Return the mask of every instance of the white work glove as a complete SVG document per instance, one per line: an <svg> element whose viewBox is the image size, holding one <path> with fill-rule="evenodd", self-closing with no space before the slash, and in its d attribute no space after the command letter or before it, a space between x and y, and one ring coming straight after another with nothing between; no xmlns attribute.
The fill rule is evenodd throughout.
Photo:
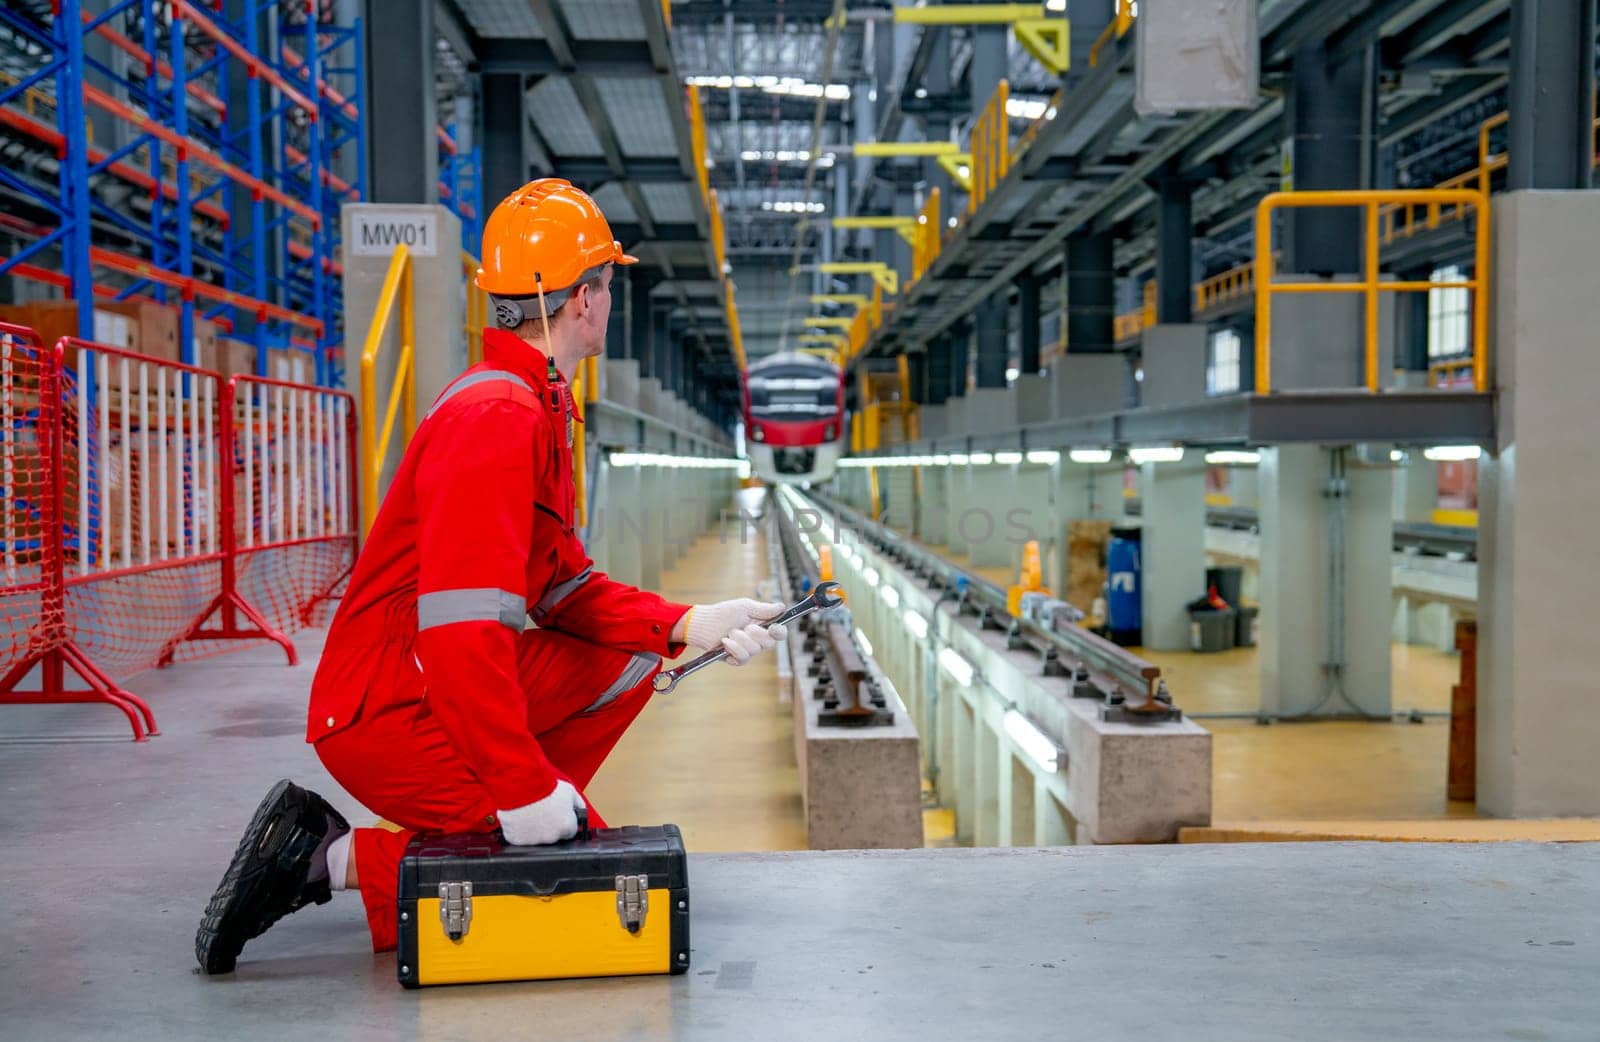
<svg viewBox="0 0 1600 1042"><path fill-rule="evenodd" d="M546 845L573 838L579 831L578 812L586 807L584 799L572 784L560 779L551 793L542 799L521 807L502 811L498 814L501 830L507 842L513 845Z"/></svg>
<svg viewBox="0 0 1600 1042"><path fill-rule="evenodd" d="M690 646L707 649L720 646L726 651L730 665L741 666L761 651L769 649L786 636L786 628L781 625L768 625L764 622L784 613L785 607L782 603L765 603L747 598L739 598L708 605L697 605L692 608L686 627L685 640Z"/></svg>

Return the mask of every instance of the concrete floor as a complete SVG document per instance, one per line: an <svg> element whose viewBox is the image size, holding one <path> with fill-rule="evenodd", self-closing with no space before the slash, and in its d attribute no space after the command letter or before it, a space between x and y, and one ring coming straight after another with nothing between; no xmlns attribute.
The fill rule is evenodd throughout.
<svg viewBox="0 0 1600 1042"><path fill-rule="evenodd" d="M194 922L252 806L272 780L289 774L356 812L300 739L308 665L289 671L269 648L139 677L165 732L144 746L125 741L120 716L106 709L6 707L0 714L0 873L11 893L13 927L0 947L0 1021L5 1039L280 1039L309 1032L313 1038L454 1039L504 1037L507 1025L538 1025L541 1037L569 1039L1014 1038L1054 1035L1203 1039L1593 1039L1600 1020L1600 919L1600 847L1589 845L1275 845L697 856L692 863L694 967L685 978L457 988L413 994L398 989L392 957L371 957L358 903L351 894L294 916L248 947L237 975L206 980L192 967ZM308 663L316 658L318 633L300 637Z"/></svg>

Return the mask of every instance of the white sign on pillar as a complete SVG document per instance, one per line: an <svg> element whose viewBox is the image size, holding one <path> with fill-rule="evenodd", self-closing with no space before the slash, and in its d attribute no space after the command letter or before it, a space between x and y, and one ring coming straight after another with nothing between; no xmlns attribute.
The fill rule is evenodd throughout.
<svg viewBox="0 0 1600 1042"><path fill-rule="evenodd" d="M351 238L347 244L354 256L388 256L400 245L406 245L413 256L433 257L438 255L440 236L436 211L425 209L408 210L386 207L355 209Z"/></svg>

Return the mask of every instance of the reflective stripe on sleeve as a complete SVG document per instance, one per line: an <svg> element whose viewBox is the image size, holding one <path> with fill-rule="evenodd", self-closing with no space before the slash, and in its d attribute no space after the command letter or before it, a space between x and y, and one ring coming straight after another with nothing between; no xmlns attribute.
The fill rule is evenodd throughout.
<svg viewBox="0 0 1600 1042"><path fill-rule="evenodd" d="M550 589L534 608L532 614L536 621L541 620L552 611L564 600L590 579L593 572L593 565L578 574Z"/></svg>
<svg viewBox="0 0 1600 1042"><path fill-rule="evenodd" d="M618 697L643 683L661 662L660 656L648 653L636 653L617 679L584 712L592 712L603 708Z"/></svg>
<svg viewBox="0 0 1600 1042"><path fill-rule="evenodd" d="M439 591L422 595L418 599L418 632L441 626L457 623L485 621L498 622L520 633L524 630L526 619L526 599L509 591L495 588L475 588Z"/></svg>
<svg viewBox="0 0 1600 1042"><path fill-rule="evenodd" d="M435 413L450 399L459 393L473 386L490 381L502 381L511 383L531 392L533 390L526 381L512 373L498 370L484 370L465 377L446 390L434 403L424 417L425 420Z"/></svg>

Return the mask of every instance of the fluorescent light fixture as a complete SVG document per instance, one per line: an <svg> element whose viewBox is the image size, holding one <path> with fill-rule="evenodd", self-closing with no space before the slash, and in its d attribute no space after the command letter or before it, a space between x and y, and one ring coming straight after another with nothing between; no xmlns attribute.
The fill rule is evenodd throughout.
<svg viewBox="0 0 1600 1042"><path fill-rule="evenodd" d="M1004 730L1016 745L1036 764L1046 773L1055 773L1059 768L1061 753L1059 746L1039 729L1024 715L1013 709L1008 709L1003 716Z"/></svg>
<svg viewBox="0 0 1600 1042"><path fill-rule="evenodd" d="M994 462L1001 465L1011 465L1020 464L1024 458L1022 452L1008 451L996 452L994 458Z"/></svg>
<svg viewBox="0 0 1600 1042"><path fill-rule="evenodd" d="M951 462L951 456L947 454L939 454L931 457L932 464L938 466L948 466Z"/></svg>
<svg viewBox="0 0 1600 1042"><path fill-rule="evenodd" d="M1389 456L1391 462L1396 463L1401 463L1405 461L1407 457L1407 453L1399 449L1391 449Z"/></svg>
<svg viewBox="0 0 1600 1042"><path fill-rule="evenodd" d="M868 567L862 572L862 576L869 586L876 588L879 584L880 580L880 573L874 568ZM856 560L858 567L862 559L857 556Z"/></svg>
<svg viewBox="0 0 1600 1042"><path fill-rule="evenodd" d="M660 467L698 469L726 469L739 470L748 467L748 461L735 458L684 456L638 452L612 452L607 459L610 465L617 467L635 466L640 467Z"/></svg>
<svg viewBox="0 0 1600 1042"><path fill-rule="evenodd" d="M856 629L855 634L858 643L862 651L869 657L874 655L874 648L866 634Z"/></svg>
<svg viewBox="0 0 1600 1042"><path fill-rule="evenodd" d="M1207 453L1205 457L1205 463L1212 465L1255 465L1260 463L1260 453L1255 451L1241 450L1220 450Z"/></svg>
<svg viewBox="0 0 1600 1042"><path fill-rule="evenodd" d="M971 688L974 675L974 670L972 666L966 659L949 647L944 647L938 654L938 662L941 668L953 679L963 687Z"/></svg>
<svg viewBox="0 0 1600 1042"><path fill-rule="evenodd" d="M881 590L881 595L885 603L889 608L893 609L898 607L900 602L900 596L896 588L889 586L884 586Z"/></svg>
<svg viewBox="0 0 1600 1042"><path fill-rule="evenodd" d="M1180 462L1184 456L1184 449L1180 446L1150 446L1131 448L1128 454L1134 464L1156 463L1171 463Z"/></svg>
<svg viewBox="0 0 1600 1042"><path fill-rule="evenodd" d="M968 455L959 453L951 453L948 458L950 464L957 466L968 466L972 461Z"/></svg>
<svg viewBox="0 0 1600 1042"><path fill-rule="evenodd" d="M1062 12L1067 9L1067 0L1045 0L1044 6L1047 11Z"/></svg>
<svg viewBox="0 0 1600 1042"><path fill-rule="evenodd" d="M1112 452L1108 449L1071 449L1068 456L1072 462L1083 464L1105 464L1110 462L1112 458Z"/></svg>
<svg viewBox="0 0 1600 1042"><path fill-rule="evenodd" d="M957 218L953 216L948 219L947 223L948 227L953 228L957 226L958 222ZM967 167L963 166L960 169L962 178L970 175Z"/></svg>
<svg viewBox="0 0 1600 1042"><path fill-rule="evenodd" d="M1008 384L1016 381L1020 375L1020 369L1013 367L1008 367L1005 374Z"/></svg>
<svg viewBox="0 0 1600 1042"><path fill-rule="evenodd" d="M909 631L918 639L926 639L928 632L928 623L927 619L915 611L908 609L903 613L903 619Z"/></svg>
<svg viewBox="0 0 1600 1042"><path fill-rule="evenodd" d="M1031 120L1035 120L1044 115L1049 107L1048 102L1043 100L1008 98L1006 105L1006 114L1010 117Z"/></svg>
<svg viewBox="0 0 1600 1042"><path fill-rule="evenodd" d="M969 455L970 464L975 465L988 465L993 463L994 459L993 455L987 452L978 452Z"/></svg>
<svg viewBox="0 0 1600 1042"><path fill-rule="evenodd" d="M1043 465L1053 465L1059 462L1061 454L1056 450L1029 450L1026 455L1027 463Z"/></svg>
<svg viewBox="0 0 1600 1042"><path fill-rule="evenodd" d="M1423 454L1427 460L1439 462L1448 461L1454 462L1478 460L1481 456L1481 448L1476 445L1451 445L1425 448Z"/></svg>

